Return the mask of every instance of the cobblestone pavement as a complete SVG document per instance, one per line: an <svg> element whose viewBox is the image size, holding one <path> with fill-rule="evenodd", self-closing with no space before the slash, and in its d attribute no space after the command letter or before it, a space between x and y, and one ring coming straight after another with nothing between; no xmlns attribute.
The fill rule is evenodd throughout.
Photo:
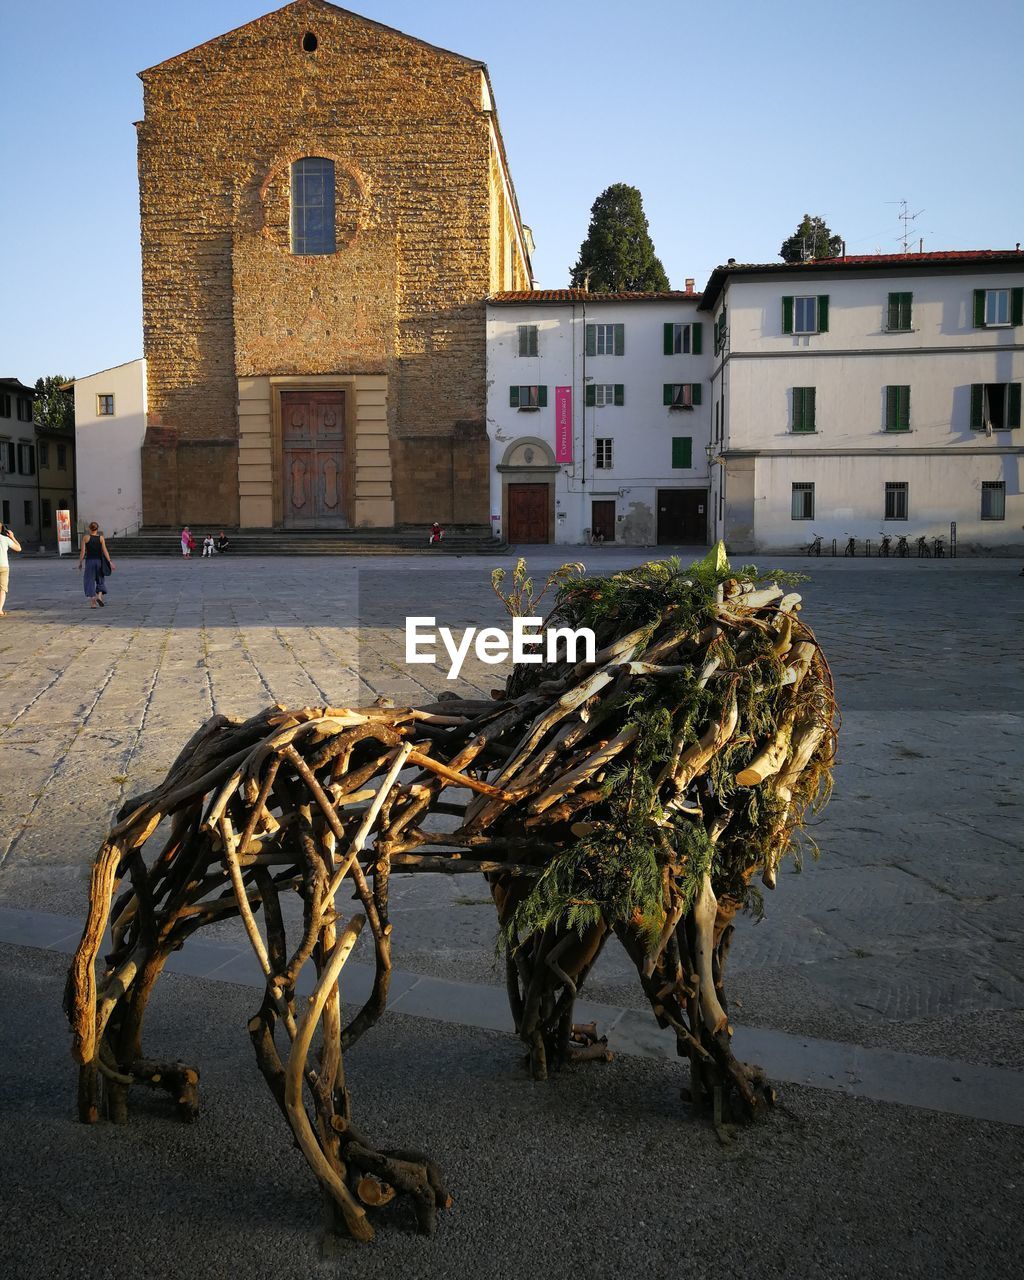
<svg viewBox="0 0 1024 1280"><path fill-rule="evenodd" d="M738 1022L1019 1068L1023 1061L1024 960L1022 956L1021 595L1017 564L997 561L874 562L785 560L786 569L807 568L806 613L832 661L844 723L834 799L813 834L823 853L799 875L784 875L761 924L743 920L730 963ZM88 864L122 798L157 782L197 723L215 711L246 716L266 704L359 703L380 695L420 701L443 688L488 690L501 682L502 671L469 659L459 681L447 682L442 668L405 666L402 630L406 614L433 614L450 628L501 622L502 608L490 590L487 558L443 558L123 561L113 577L108 608L89 611L70 563L15 557L8 617L0 624L0 903L62 913L82 909ZM461 877L411 877L395 884L396 963L410 971L499 986L492 913L483 884ZM613 1004L640 1003L628 963L610 950L587 994ZM585 553L593 570L634 564L642 553L606 548ZM529 555L538 572L565 559L545 548Z"/></svg>

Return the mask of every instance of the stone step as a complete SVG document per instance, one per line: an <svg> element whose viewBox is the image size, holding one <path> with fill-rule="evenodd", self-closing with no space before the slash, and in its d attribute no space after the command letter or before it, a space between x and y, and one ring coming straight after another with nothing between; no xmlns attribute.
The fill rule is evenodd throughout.
<svg viewBox="0 0 1024 1280"><path fill-rule="evenodd" d="M429 545L427 528L405 527L392 530L298 531L229 531L230 548L227 554L268 556L301 555L321 556L330 555L463 554L493 555L508 549L506 544L495 539L485 525L446 529L444 541L438 546ZM181 554L178 530L144 529L135 535L107 538L108 548L113 556L164 556ZM201 555L201 537L197 537L199 545L193 555Z"/></svg>

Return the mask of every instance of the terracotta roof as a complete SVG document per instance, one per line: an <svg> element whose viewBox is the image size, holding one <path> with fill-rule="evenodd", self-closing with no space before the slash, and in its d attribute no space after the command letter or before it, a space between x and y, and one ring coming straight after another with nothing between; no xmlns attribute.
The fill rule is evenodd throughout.
<svg viewBox="0 0 1024 1280"><path fill-rule="evenodd" d="M849 255L835 258L815 259L799 263L745 263L729 262L715 268L704 291L702 309L710 310L717 300L728 277L735 274L750 274L795 275L875 269L894 273L937 266L967 266L984 264L1020 266L1024 270L1024 254L1019 248L1012 250L964 250L864 255Z"/></svg>
<svg viewBox="0 0 1024 1280"><path fill-rule="evenodd" d="M699 302L702 295L696 292L674 291L648 292L592 292L577 288L567 289L523 291L503 291L491 295L487 301L494 305L532 303L570 303L583 302L596 303L649 301L676 302L682 301Z"/></svg>

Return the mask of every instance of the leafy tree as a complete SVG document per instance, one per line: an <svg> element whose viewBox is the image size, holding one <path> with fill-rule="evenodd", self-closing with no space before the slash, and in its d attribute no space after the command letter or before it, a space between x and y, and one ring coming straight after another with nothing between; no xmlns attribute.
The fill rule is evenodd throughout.
<svg viewBox="0 0 1024 1280"><path fill-rule="evenodd" d="M34 409L35 420L47 426L73 431L75 421L73 392L61 390L62 385L74 380L61 374L38 378L35 383L36 398Z"/></svg>
<svg viewBox="0 0 1024 1280"><path fill-rule="evenodd" d="M640 190L618 182L606 189L593 203L588 235L581 246L578 260L571 272L571 287L584 287L596 292L636 292L669 290L669 282L662 263L656 255L649 233Z"/></svg>
<svg viewBox="0 0 1024 1280"><path fill-rule="evenodd" d="M821 216L805 214L793 235L784 241L780 248L779 255L786 263L796 263L809 259L817 259L837 257L841 254L843 241L841 236L833 234Z"/></svg>

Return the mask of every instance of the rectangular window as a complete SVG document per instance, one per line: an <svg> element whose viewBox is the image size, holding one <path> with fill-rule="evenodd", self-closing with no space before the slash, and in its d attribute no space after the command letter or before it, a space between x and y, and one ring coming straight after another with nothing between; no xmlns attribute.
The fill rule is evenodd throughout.
<svg viewBox="0 0 1024 1280"><path fill-rule="evenodd" d="M591 356L609 355L620 356L624 355L624 324L587 324L586 329L586 355Z"/></svg>
<svg viewBox="0 0 1024 1280"><path fill-rule="evenodd" d="M1024 323L1024 287L991 289L975 289L973 296L973 322L975 327L999 327L1018 326Z"/></svg>
<svg viewBox="0 0 1024 1280"><path fill-rule="evenodd" d="M906 431L910 430L910 387L902 385L891 385L886 387L885 420L885 430L889 432Z"/></svg>
<svg viewBox="0 0 1024 1280"><path fill-rule="evenodd" d="M521 411L530 411L545 407L547 403L547 386L523 386L510 386L510 407L516 408Z"/></svg>
<svg viewBox="0 0 1024 1280"><path fill-rule="evenodd" d="M24 397L19 397L17 404L17 419L24 422L32 422L32 401Z"/></svg>
<svg viewBox="0 0 1024 1280"><path fill-rule="evenodd" d="M307 156L291 164L291 253L298 255L316 255L333 254L336 249L335 220L335 172L333 160L321 157Z"/></svg>
<svg viewBox="0 0 1024 1280"><path fill-rule="evenodd" d="M57 444L57 463L58 469L67 469L67 446L64 444Z"/></svg>
<svg viewBox="0 0 1024 1280"><path fill-rule="evenodd" d="M970 425L973 430L993 431L1019 428L1021 424L1021 383L1003 383L999 384L972 384L971 391Z"/></svg>
<svg viewBox="0 0 1024 1280"><path fill-rule="evenodd" d="M810 334L827 332L829 327L829 295L814 295L812 296L783 296L782 301L782 330L784 334Z"/></svg>
<svg viewBox="0 0 1024 1280"><path fill-rule="evenodd" d="M97 397L97 416L110 416L114 414L114 394L99 394Z"/></svg>
<svg viewBox="0 0 1024 1280"><path fill-rule="evenodd" d="M49 528L52 524L52 504L50 499L41 499L41 520L43 528Z"/></svg>
<svg viewBox="0 0 1024 1280"><path fill-rule="evenodd" d="M517 326L518 342L518 356L523 357L538 356L538 326L534 324L522 324Z"/></svg>
<svg viewBox="0 0 1024 1280"><path fill-rule="evenodd" d="M792 392L792 432L797 433L812 433L816 431L816 413L815 409L816 387L793 387Z"/></svg>
<svg viewBox="0 0 1024 1280"><path fill-rule="evenodd" d="M611 469L613 464L612 438L595 438L595 469Z"/></svg>
<svg viewBox="0 0 1024 1280"><path fill-rule="evenodd" d="M0 443L0 472L10 474L14 474L16 470L16 448L14 443L9 440L2 440Z"/></svg>
<svg viewBox="0 0 1024 1280"><path fill-rule="evenodd" d="M33 522L33 505L31 500L24 500L23 504L24 516L24 521L26 525L31 525Z"/></svg>
<svg viewBox="0 0 1024 1280"><path fill-rule="evenodd" d="M981 520L1005 520L1005 482L982 482L981 491Z"/></svg>
<svg viewBox="0 0 1024 1280"><path fill-rule="evenodd" d="M0 393L0 416L7 418L11 418L11 397L9 393Z"/></svg>
<svg viewBox="0 0 1024 1280"><path fill-rule="evenodd" d="M691 409L702 402L702 383L694 384L663 384L663 404L673 409Z"/></svg>
<svg viewBox="0 0 1024 1280"><path fill-rule="evenodd" d="M888 332L906 332L912 329L912 292L889 292L888 297L887 322L886 327Z"/></svg>
<svg viewBox="0 0 1024 1280"><path fill-rule="evenodd" d="M810 483L792 483L791 519L795 521L800 520L814 520L814 482Z"/></svg>
<svg viewBox="0 0 1024 1280"><path fill-rule="evenodd" d="M885 482L885 503L884 520L908 520L908 482Z"/></svg>
<svg viewBox="0 0 1024 1280"><path fill-rule="evenodd" d="M692 469L692 437L673 437L672 442L672 469Z"/></svg>
<svg viewBox="0 0 1024 1280"><path fill-rule="evenodd" d="M49 448L48 443L42 442L38 446L38 456L40 469L49 466Z"/></svg>
<svg viewBox="0 0 1024 1280"><path fill-rule="evenodd" d="M18 446L18 470L20 474L30 476L35 474L36 467L35 462L35 454L34 445L22 442Z"/></svg>
<svg viewBox="0 0 1024 1280"><path fill-rule="evenodd" d="M702 325L698 322L693 323L665 323L663 329L663 351L665 355L682 354L702 354Z"/></svg>

